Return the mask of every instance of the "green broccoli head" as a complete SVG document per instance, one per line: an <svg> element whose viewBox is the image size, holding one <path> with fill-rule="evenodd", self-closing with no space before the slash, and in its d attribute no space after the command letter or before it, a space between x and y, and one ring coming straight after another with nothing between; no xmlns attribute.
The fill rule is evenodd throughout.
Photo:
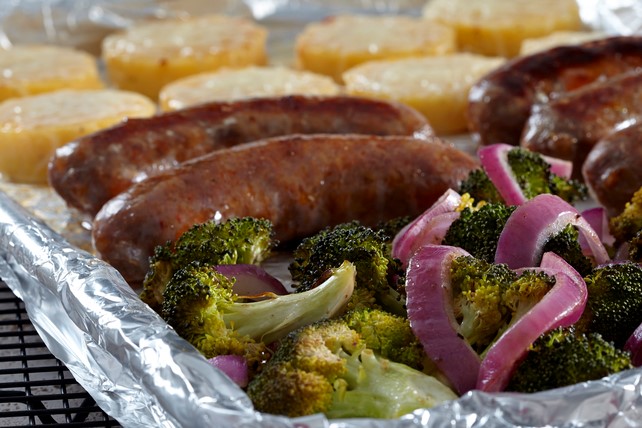
<svg viewBox="0 0 642 428"><path fill-rule="evenodd" d="M154 253L150 258L150 266L143 283L143 291L140 298L158 312L161 308L163 291L172 276L176 271L192 262L196 261L213 265L222 264L258 264L269 256L277 243L274 239L273 224L268 220L249 217L229 219L221 223L211 221L192 226L174 242L170 242L156 247Z"/></svg>
<svg viewBox="0 0 642 428"><path fill-rule="evenodd" d="M519 186L528 200L540 194L550 193L558 196L570 203L572 203L586 199L588 192L585 185L575 180L567 180L552 173L549 163L538 153L522 148L517 147L508 152L508 162L513 172L517 178Z"/></svg>
<svg viewBox="0 0 642 428"><path fill-rule="evenodd" d="M490 263L494 260L499 237L509 217L517 207L513 206L507 206L502 203L487 203L480 205L476 208L465 207L461 212L460 217L453 222L447 232L441 244L463 248L473 256L484 260Z"/></svg>
<svg viewBox="0 0 642 428"><path fill-rule="evenodd" d="M469 194L475 201L485 201L489 203L504 203L504 201L497 189L483 169L479 168L471 171L466 179L461 182L459 186L459 194Z"/></svg>
<svg viewBox="0 0 642 428"><path fill-rule="evenodd" d="M249 384L247 391L258 411L294 417L323 412L330 418L353 417L395 418L419 408L431 407L441 402L457 398L454 393L434 378L403 364L393 362L378 356L367 347L360 334L350 328L342 318L323 321L300 328L286 337L266 366Z"/></svg>
<svg viewBox="0 0 642 428"><path fill-rule="evenodd" d="M248 335L242 336L226 325L223 315L226 311L230 311L237 301L237 297L233 290L234 281L219 273L210 265L193 262L183 268L178 270L169 282L163 294L162 315L169 325L173 327L177 333L193 345L208 358L226 354L243 355L253 362L259 361L265 351L264 346Z"/></svg>
<svg viewBox="0 0 642 428"><path fill-rule="evenodd" d="M642 267L635 263L625 263L613 264L597 268L589 275L585 277L588 293L587 305L579 323L586 331L600 333L605 340L613 342L616 346L621 348L632 333L642 322Z"/></svg>
<svg viewBox="0 0 642 428"><path fill-rule="evenodd" d="M234 281L217 272L213 266L197 262L193 262L176 272L168 284L163 295L162 317L175 329L177 333L191 343L208 358L218 355L231 354L244 355L248 357L256 357L247 353L255 351L255 343L269 344L280 339L301 326L337 315L342 312L354 289L355 267L349 262L345 262L337 268L332 270L324 282L313 289L303 293L275 296L271 299L249 302L240 301L233 289Z"/></svg>
<svg viewBox="0 0 642 428"><path fill-rule="evenodd" d="M525 270L507 287L503 296L503 304L510 312L510 316L511 320L518 320L537 304L551 289L556 283L555 277L540 271L529 270Z"/></svg>
<svg viewBox="0 0 642 428"><path fill-rule="evenodd" d="M516 280L517 275L505 265L488 263L484 260L468 256L454 258L451 265L450 280L453 291L453 305L455 316L459 324L459 332L476 351L481 354L492 342L496 337L499 331L508 323L509 313L504 304L504 294L512 282Z"/></svg>
<svg viewBox="0 0 642 428"><path fill-rule="evenodd" d="M515 147L507 152L507 161L516 178L517 182L526 198L530 199L540 194L549 193L556 195L570 203L585 200L588 195L587 187L582 183L576 180L563 178L551 172L550 164L538 153L519 147ZM483 169L472 170L469 176L460 184L459 193L469 193L476 201L486 201L492 203L504 203L503 199Z"/></svg>
<svg viewBox="0 0 642 428"><path fill-rule="evenodd" d="M634 238L642 229L642 187L639 190L635 192L631 199L625 206L624 210L618 215L611 218L609 222L610 231L616 240L621 243L629 241Z"/></svg>
<svg viewBox="0 0 642 428"><path fill-rule="evenodd" d="M390 251L389 238L384 232L367 227L355 221L326 228L316 234L304 239L293 252L293 260L288 267L298 292L312 289L327 270L340 265L343 261L348 260L354 264L357 270L355 300L349 306L355 309L366 306L373 301L373 307L385 307L396 313L404 313L403 300L393 286L394 276L401 273L400 263L392 258Z"/></svg>
<svg viewBox="0 0 642 428"><path fill-rule="evenodd" d="M421 344L414 334L410 326L409 320L405 317L397 315L381 310L367 308L346 313L344 318L349 328L359 333L367 348L371 349L382 357L392 361L405 364L418 370L424 370L427 362L425 353Z"/></svg>
<svg viewBox="0 0 642 428"><path fill-rule="evenodd" d="M590 258L583 253L578 240L579 233L576 227L569 223L565 228L555 235L549 238L543 247L542 254L546 252L553 252L561 257L583 276L588 275L593 269L593 264Z"/></svg>
<svg viewBox="0 0 642 428"><path fill-rule="evenodd" d="M597 333L580 333L572 328L559 328L543 335L532 345L526 357L517 367L506 390L532 393L601 378L633 367L628 353L616 348L612 343L605 340Z"/></svg>

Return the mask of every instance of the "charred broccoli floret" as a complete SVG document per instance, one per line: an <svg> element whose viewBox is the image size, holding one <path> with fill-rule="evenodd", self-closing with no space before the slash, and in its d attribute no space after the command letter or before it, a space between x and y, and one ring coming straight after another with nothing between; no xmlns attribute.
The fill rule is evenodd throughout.
<svg viewBox="0 0 642 428"><path fill-rule="evenodd" d="M354 297L349 304L348 309L357 309L361 307L383 307L395 313L403 314L405 310L402 296L394 289L393 278L403 273L397 260L393 259L390 253L389 237L382 232L365 226L355 221L326 228L314 235L302 240L293 253L293 260L288 267L298 292L311 289L327 269L337 267L345 260L349 260L355 265L357 273Z"/></svg>
<svg viewBox="0 0 642 428"><path fill-rule="evenodd" d="M540 337L531 347L526 357L517 367L506 390L531 393L598 379L628 369L632 368L630 356L627 352L618 349L611 343L605 340L597 333L590 333L586 334L577 332L572 328L558 328Z"/></svg>
<svg viewBox="0 0 642 428"><path fill-rule="evenodd" d="M365 309L348 312L344 317L348 327L360 334L367 348L371 349L382 357L396 362L405 364L418 370L424 371L427 357L421 344L414 334L407 318L384 311L366 308Z"/></svg>
<svg viewBox="0 0 642 428"><path fill-rule="evenodd" d="M459 334L482 356L489 347L509 326L528 312L554 285L556 279L541 272L526 270L519 275L502 264L494 264L468 256L454 258L451 264L450 280L453 291L453 305L455 317L459 324Z"/></svg>
<svg viewBox="0 0 642 428"><path fill-rule="evenodd" d="M221 223L211 221L193 226L174 242L169 242L164 245L157 246L150 260L150 268L144 280L141 299L158 312L161 310L163 292L167 284L176 271L192 262L196 261L213 265L228 264L257 264L267 258L277 243L273 238L274 234L272 224L269 220L247 217L242 218L233 218Z"/></svg>
<svg viewBox="0 0 642 428"><path fill-rule="evenodd" d="M630 201L626 203L624 210L618 215L611 218L609 222L610 230L615 239L620 242L626 242L633 238L642 228L642 188L641 188L635 192Z"/></svg>
<svg viewBox="0 0 642 428"><path fill-rule="evenodd" d="M507 206L502 203L487 203L478 205L476 208L465 207L461 212L460 217L452 223L445 236L442 244L452 246L463 248L473 256L484 260L490 263L494 260L499 237L509 217L517 207L511 206Z"/></svg>
<svg viewBox="0 0 642 428"><path fill-rule="evenodd" d="M268 300L244 302L233 291L234 280L218 273L212 265L193 262L178 271L169 282L163 294L162 316L177 333L192 344L208 358L219 355L230 354L243 355L255 362L260 356L255 354L255 348L263 349L259 342L268 344L283 337L296 328L334 315L340 312L352 293L354 286L355 268L348 261L333 270L331 275L320 285L304 293L281 295Z"/></svg>
<svg viewBox="0 0 642 428"><path fill-rule="evenodd" d="M249 383L247 391L256 409L263 412L294 417L324 412L328 418L360 417L381 418L395 418L419 408L428 408L445 401L455 399L456 395L451 390L434 378L400 363L393 362L380 356L366 345L366 341L342 319L333 319L306 326L288 335L281 343L275 354L257 376Z"/></svg>
<svg viewBox="0 0 642 428"><path fill-rule="evenodd" d="M538 153L520 147L516 147L507 152L507 162L513 172L524 195L528 200L539 194L549 193L559 196L568 202L572 203L586 199L588 195L587 187L579 181L565 179L551 172L550 164ZM495 203L502 203L503 199L499 194L494 185L482 169L478 169L471 172L467 178L460 185L460 193L469 193L474 199L479 201L483 200Z"/></svg>
<svg viewBox="0 0 642 428"><path fill-rule="evenodd" d="M497 189L483 169L479 168L471 171L466 179L460 183L459 190L459 194L468 194L477 201L485 201L489 203L504 203L504 201Z"/></svg>
<svg viewBox="0 0 642 428"><path fill-rule="evenodd" d="M642 322L642 267L635 263L625 263L613 264L597 268L589 275L585 277L588 293L588 298L586 308L578 324L587 331L599 333L606 340L614 343L616 347L621 348L632 333Z"/></svg>
<svg viewBox="0 0 642 428"><path fill-rule="evenodd" d="M549 239L543 247L542 254L546 252L554 252L566 261L583 276L589 275L593 268L593 262L583 253L578 240L579 234L577 228L570 224L561 231Z"/></svg>
<svg viewBox="0 0 642 428"><path fill-rule="evenodd" d="M463 256L453 260L451 266L451 282L453 290L453 305L455 316L459 324L459 332L476 351L481 354L486 347L494 340L497 334L508 322L508 312L503 303L504 294L517 275L505 265L492 264L478 258Z"/></svg>

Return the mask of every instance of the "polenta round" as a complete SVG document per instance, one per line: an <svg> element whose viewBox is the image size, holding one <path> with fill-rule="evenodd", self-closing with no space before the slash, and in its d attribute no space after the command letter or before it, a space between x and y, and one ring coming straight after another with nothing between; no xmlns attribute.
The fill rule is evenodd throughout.
<svg viewBox="0 0 642 428"><path fill-rule="evenodd" d="M340 91L340 87L331 78L313 73L284 67L262 67L253 66L240 69L225 69L214 72L199 74L180 79L169 84L161 90L159 98L161 110L174 110L211 101L232 101L245 98L297 95L337 95Z"/></svg>
<svg viewBox="0 0 642 428"><path fill-rule="evenodd" d="M39 184L46 184L48 163L55 149L79 137L113 125L128 117L145 117L153 115L157 106L149 99L139 94L110 89L100 90L62 90L19 98L13 98L0 103L0 172L4 178L16 182Z"/></svg>
<svg viewBox="0 0 642 428"><path fill-rule="evenodd" d="M102 55L110 82L120 89L135 91L156 99L161 88L170 82L180 78L202 72L211 71L224 67L238 68L253 65L264 65L267 61L266 45L267 30L245 18L220 15L207 15L185 19L170 19L141 23L134 25L123 32L110 35L103 40Z"/></svg>
<svg viewBox="0 0 642 428"><path fill-rule="evenodd" d="M27 96L62 89L98 89L104 86L99 74L96 59L88 53L65 47L45 45L16 45L8 49L0 49L0 101L15 97Z"/></svg>

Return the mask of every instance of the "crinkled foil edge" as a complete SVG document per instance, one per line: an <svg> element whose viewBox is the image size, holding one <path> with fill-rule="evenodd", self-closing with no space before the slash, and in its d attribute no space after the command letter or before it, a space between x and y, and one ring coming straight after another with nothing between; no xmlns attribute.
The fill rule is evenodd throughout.
<svg viewBox="0 0 642 428"><path fill-rule="evenodd" d="M0 191L0 276L23 302L31 320L50 351L65 364L78 382L89 392L103 410L126 427L154 426L163 427L198 426L348 428L370 427L393 428L400 427L557 426L561 427L642 426L642 369L630 370L601 380L536 394L490 394L474 391L456 400L432 409L418 411L396 420L351 419L330 421L321 415L292 419L263 414L253 410L251 402L241 389L208 363L191 345L176 335L161 318L139 299L115 269L69 242L5 193ZM319 18L330 7L343 12L363 10L409 12L420 2L363 0L354 7L346 7L346 2L246 0L242 9L258 20L285 23L279 37L292 33L294 27L286 23ZM579 0L586 24L610 33L627 34L639 32L642 27L640 9L642 5L634 0ZM113 28L126 25L128 20L119 18L123 2L112 0L100 2L75 2L89 16L97 16ZM162 15L168 11L150 0L144 0L147 14ZM222 6L224 10L239 10L238 5L228 1ZM0 45L7 41L7 34L0 34ZM19 2L11 0L4 13ZM62 0L47 2L58 4L73 3ZM38 6L38 1L26 0L31 4ZM6 16L0 10L0 21Z"/></svg>

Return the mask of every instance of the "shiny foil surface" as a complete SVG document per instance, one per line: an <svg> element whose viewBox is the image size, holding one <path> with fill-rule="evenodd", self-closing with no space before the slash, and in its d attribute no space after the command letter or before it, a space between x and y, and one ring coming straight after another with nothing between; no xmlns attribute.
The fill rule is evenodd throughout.
<svg viewBox="0 0 642 428"><path fill-rule="evenodd" d="M142 302L117 271L88 252L87 232L82 221L66 210L61 200L48 188L28 188L2 183L0 195L0 276L23 301L30 318L51 352L66 365L79 383L93 396L100 407L126 427L328 427L341 428L374 427L463 427L494 426L625 427L642 425L642 368L623 372L605 379L538 394L484 393L473 391L457 400L429 410L420 410L397 420L373 420L369 419L329 420L320 415L291 419L258 413L242 390L205 360L191 345L176 335L158 315ZM106 32L126 26L137 19L210 11L251 16L271 29L270 49L277 53L286 51L286 43L305 23L333 13L362 11L418 14L425 1L411 0L390 1L368 0L359 1L263 0L204 2L186 0L138 1L5 0L0 7L0 47L19 42L47 42L79 46L92 50ZM614 34L638 33L642 27L642 1L622 1L580 0L582 16L587 25Z"/></svg>

